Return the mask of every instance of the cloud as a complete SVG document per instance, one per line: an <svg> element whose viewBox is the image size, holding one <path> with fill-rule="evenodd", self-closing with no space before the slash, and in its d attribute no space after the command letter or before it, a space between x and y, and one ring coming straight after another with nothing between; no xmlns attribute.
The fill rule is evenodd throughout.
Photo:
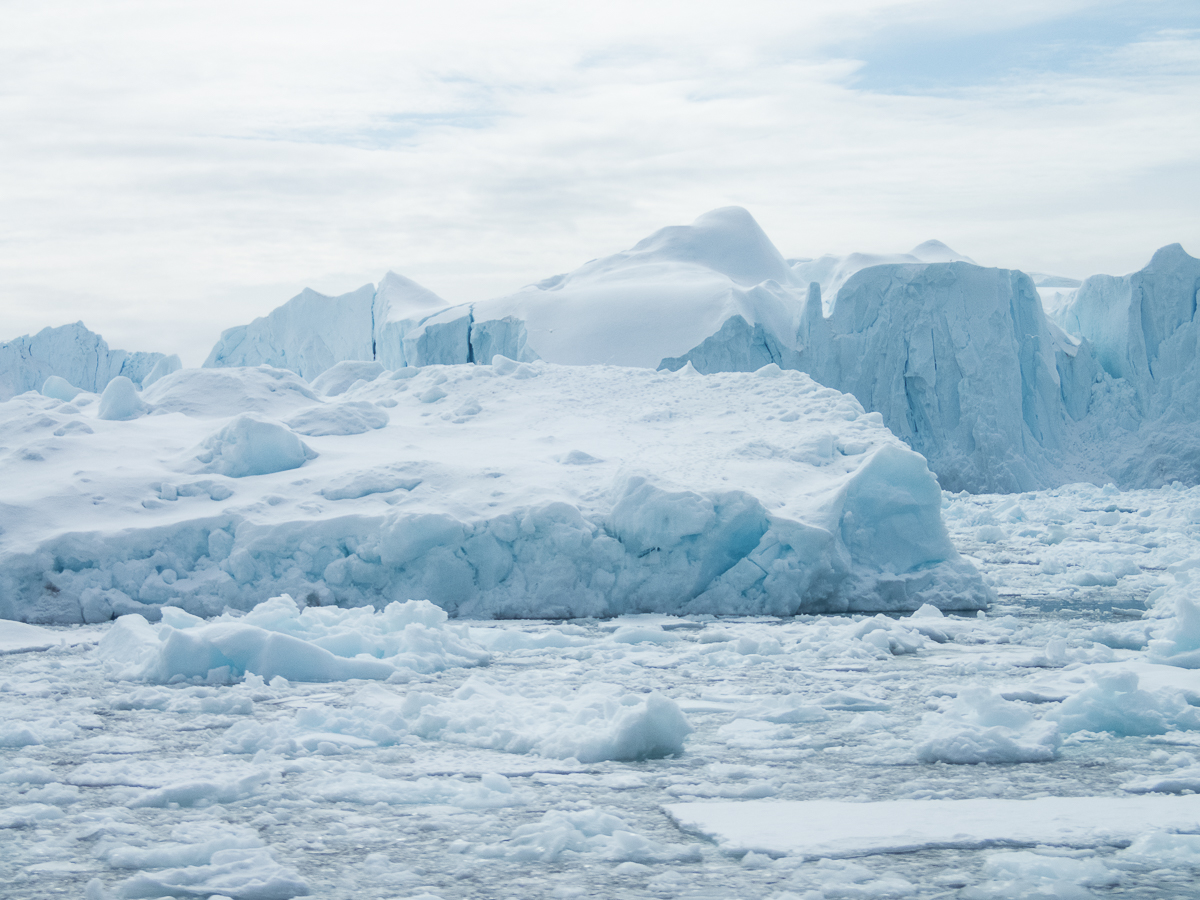
<svg viewBox="0 0 1200 900"><path fill-rule="evenodd" d="M983 262L1077 275L1135 269L1159 245L1178 240L1199 253L1196 99L1200 85L1200 39L1177 3L1013 3L978 12L977 4L926 2L607 4L580 11L564 4L444 4L427 11L394 4L87 3L68 2L6 6L10 26L0 37L0 151L7 165L0 187L0 339L80 317L118 346L179 352L197 364L222 329L265 313L307 285L338 294L397 269L455 302L494 296L632 244L655 229L734 202L749 208L786 255L906 248L935 235ZM1141 17L1124 42L1115 37L1136 5Z"/></svg>

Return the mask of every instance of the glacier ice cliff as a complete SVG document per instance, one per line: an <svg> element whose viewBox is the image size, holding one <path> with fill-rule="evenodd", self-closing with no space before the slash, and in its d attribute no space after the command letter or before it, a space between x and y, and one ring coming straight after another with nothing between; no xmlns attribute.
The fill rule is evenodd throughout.
<svg viewBox="0 0 1200 900"><path fill-rule="evenodd" d="M929 462L945 489L1018 492L1082 480L1136 486L1200 482L1200 378L1196 308L1200 264L1176 244L1158 251L1147 268L1126 277L1094 276L1076 288L1072 280L979 266L938 241L928 241L907 253L785 260L749 213L737 207L711 211L689 225L664 228L630 248L496 299L450 306L422 287L390 272L381 283L335 299L306 292L256 323L226 332L206 365L269 365L290 368L310 380L339 361L376 360L386 368L489 362L495 356L572 365L605 364L676 370L688 363L700 373L753 371L768 363L809 373L821 383L853 395Z"/></svg>
<svg viewBox="0 0 1200 900"><path fill-rule="evenodd" d="M67 325L44 329L34 335L26 335L7 342L0 342L0 402L21 393L40 390L49 378L56 376L78 389L94 393L102 392L113 378L123 375L139 385L166 358L162 353L125 351L110 348L101 336L88 330L81 321Z"/></svg>

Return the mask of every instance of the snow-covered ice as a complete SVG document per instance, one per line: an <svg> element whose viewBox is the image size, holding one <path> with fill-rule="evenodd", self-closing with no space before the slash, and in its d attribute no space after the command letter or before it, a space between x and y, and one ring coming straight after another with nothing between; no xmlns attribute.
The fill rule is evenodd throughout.
<svg viewBox="0 0 1200 900"><path fill-rule="evenodd" d="M923 461L851 397L817 385L806 375L769 366L758 372L718 374L520 363L498 356L494 364L361 371L345 363L330 369L324 398L289 371L266 368L176 370L137 395L128 380L114 379L99 402L82 406L26 392L0 406L0 504L0 614L33 622L95 622L134 612L155 620L164 604L207 617L287 593L305 605L349 606L427 599L459 616L594 616L634 612L791 615L799 611L978 609L992 593L952 546L941 520L941 493Z"/></svg>
<svg viewBox="0 0 1200 900"><path fill-rule="evenodd" d="M1147 795L1139 797L1046 797L1027 799L896 800L873 802L854 802L819 800L785 802L753 801L668 804L666 810L681 828L710 837L730 853L758 852L776 856L793 855L816 859L904 852L926 849L975 848L1014 845L1084 847L1129 845L1134 838L1155 830L1200 832L1200 796Z"/></svg>

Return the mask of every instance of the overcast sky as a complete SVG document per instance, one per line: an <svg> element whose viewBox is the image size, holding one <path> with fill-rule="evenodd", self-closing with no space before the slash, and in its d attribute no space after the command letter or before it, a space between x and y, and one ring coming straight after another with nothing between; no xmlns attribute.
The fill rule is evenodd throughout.
<svg viewBox="0 0 1200 900"><path fill-rule="evenodd" d="M1075 276L1139 269L1158 246L1177 241L1200 256L1200 4L1194 0L945 2L926 0L542 3L536 2L182 2L0 1L0 340L80 319L117 347L180 353L188 365L200 363L222 330L266 313L306 286L341 294L396 269L455 303L499 295L630 245L663 225L686 223L709 209L736 203L749 209L785 256L907 249L932 237L983 263Z"/></svg>

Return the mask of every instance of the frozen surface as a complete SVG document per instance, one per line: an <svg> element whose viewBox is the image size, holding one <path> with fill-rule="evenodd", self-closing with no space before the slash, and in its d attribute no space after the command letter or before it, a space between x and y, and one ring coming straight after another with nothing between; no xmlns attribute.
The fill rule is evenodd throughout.
<svg viewBox="0 0 1200 900"><path fill-rule="evenodd" d="M941 494L922 458L905 447L852 398L770 365L759 372L721 374L528 364L498 357L495 365L405 368L390 374L333 366L324 399L291 372L267 367L180 370L161 378L139 395L124 381L125 394L85 406L27 393L0 406L0 505L0 615L36 622L96 622L131 613L155 620L164 604L205 616L250 608L285 592L307 606L359 606L427 599L458 616L598 616L632 612L758 614L855 610L974 609L986 605L991 592L951 545L941 520Z"/></svg>
<svg viewBox="0 0 1200 900"><path fill-rule="evenodd" d="M23 336L0 344L0 402L27 391L40 391L49 379L57 378L52 384L53 396L58 396L73 389L100 393L115 376L124 376L139 384L167 358L160 353L134 352L110 349L101 336L90 331L80 321L74 324L44 329L36 334Z"/></svg>
<svg viewBox="0 0 1200 900"><path fill-rule="evenodd" d="M785 802L753 801L668 804L665 810L680 827L712 839L729 853L757 852L777 856L793 855L819 859L939 849L1027 845L1056 845L1072 847L1121 846L1153 830L1200 832L1200 796L1147 795L1138 797L1045 797L1033 799L898 800L873 802L847 802L822 800Z"/></svg>
<svg viewBox="0 0 1200 900"><path fill-rule="evenodd" d="M1185 667L1196 627L1191 615L1200 567L1200 490L1120 491L1081 485L1041 493L941 496L951 537L997 588L999 598L985 615L946 615L928 606L902 616L729 617L638 615L605 620L454 621L422 602L376 610L308 607L277 597L248 612L202 620L170 607L161 619L35 629L16 638L25 650L0 655L0 880L9 898L159 896L454 898L589 896L838 900L849 898L1193 898L1200 871L1200 669ZM955 733L963 747L1041 746L1041 755L931 757L930 742ZM706 809L719 815L698 830L729 835L719 843L674 823ZM310 665L317 658L379 668L367 673ZM262 654L275 635L310 649ZM748 827L764 837L739 844L734 833Z"/></svg>

